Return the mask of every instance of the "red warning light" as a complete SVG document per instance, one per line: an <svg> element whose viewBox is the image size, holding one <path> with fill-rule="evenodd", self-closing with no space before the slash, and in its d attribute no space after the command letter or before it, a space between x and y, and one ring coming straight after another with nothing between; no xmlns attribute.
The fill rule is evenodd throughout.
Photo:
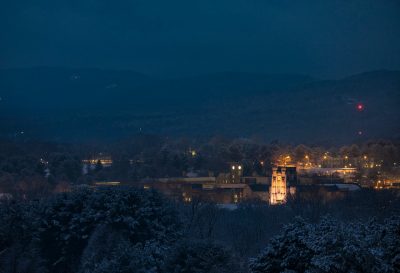
<svg viewBox="0 0 400 273"><path fill-rule="evenodd" d="M358 111L363 111L364 109L364 105L361 103L359 103L359 105L358 103L356 107Z"/></svg>

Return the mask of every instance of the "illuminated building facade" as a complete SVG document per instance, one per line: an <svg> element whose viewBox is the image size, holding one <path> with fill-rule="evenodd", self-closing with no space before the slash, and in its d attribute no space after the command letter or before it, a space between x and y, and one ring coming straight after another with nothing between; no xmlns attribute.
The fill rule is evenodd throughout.
<svg viewBox="0 0 400 273"><path fill-rule="evenodd" d="M107 156L102 156L100 153L100 156L89 158L91 159L86 159L82 160L83 165L83 169L82 170L83 174L87 174L90 170L94 170L99 163L103 168L110 167L111 167L113 163L111 157Z"/></svg>
<svg viewBox="0 0 400 273"><path fill-rule="evenodd" d="M94 157L90 159L88 159L82 160L82 163L89 166L94 166L99 163L104 167L111 167L111 166L113 162L114 161L110 158L112 157L101 156L97 157Z"/></svg>
<svg viewBox="0 0 400 273"><path fill-rule="evenodd" d="M287 186L292 186L296 185L298 181L297 174L297 167L293 165L287 165L283 166L278 166L277 169L278 173L283 167L285 170Z"/></svg>
<svg viewBox="0 0 400 273"><path fill-rule="evenodd" d="M271 205L275 205L282 204L286 202L287 192L288 184L287 186L287 181L286 168L284 167L276 167L274 168L273 168L271 184L270 189L270 203Z"/></svg>
<svg viewBox="0 0 400 273"><path fill-rule="evenodd" d="M241 183L241 178L243 174L243 167L239 164L232 164L231 166L230 179L230 183Z"/></svg>

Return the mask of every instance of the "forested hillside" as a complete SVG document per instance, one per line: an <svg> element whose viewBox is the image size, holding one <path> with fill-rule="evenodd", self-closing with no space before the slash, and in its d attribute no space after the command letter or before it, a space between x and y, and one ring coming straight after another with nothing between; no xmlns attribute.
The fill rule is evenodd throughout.
<svg viewBox="0 0 400 273"><path fill-rule="evenodd" d="M339 80L321 81L302 75L282 75L239 73L222 73L175 79L160 79L129 71L121 71L89 69L33 68L26 69L0 70L0 90L1 136L17 138L32 138L39 137L55 140L75 140L112 139L142 133L182 136L206 136L222 135L238 137L245 137L257 135L270 140L277 139L287 141L329 144L383 137L399 137L400 111L400 71L378 71L360 74ZM365 107L360 113L356 108L357 103L362 103Z"/></svg>

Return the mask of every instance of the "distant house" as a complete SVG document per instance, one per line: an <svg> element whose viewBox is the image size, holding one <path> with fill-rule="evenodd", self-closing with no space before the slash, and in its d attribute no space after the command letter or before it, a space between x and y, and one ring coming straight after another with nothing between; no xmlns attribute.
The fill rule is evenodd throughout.
<svg viewBox="0 0 400 273"><path fill-rule="evenodd" d="M82 160L83 166L83 174L87 174L90 170L94 170L98 164L102 164L100 165L105 168L110 167L112 166L113 162L112 158L110 156L106 156L101 155L87 159Z"/></svg>

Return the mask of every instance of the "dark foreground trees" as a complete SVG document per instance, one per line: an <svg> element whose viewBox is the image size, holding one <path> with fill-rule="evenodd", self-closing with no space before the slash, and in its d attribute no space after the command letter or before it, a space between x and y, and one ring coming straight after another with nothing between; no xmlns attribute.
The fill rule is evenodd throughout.
<svg viewBox="0 0 400 273"><path fill-rule="evenodd" d="M154 271L161 266L161 261L167 250L180 236L180 224L174 210L156 193L124 188L94 191L90 190L83 190L65 194L60 194L53 198L34 203L1 205L0 236L0 267L3 272L149 272Z"/></svg>
<svg viewBox="0 0 400 273"><path fill-rule="evenodd" d="M185 208L173 205L155 192L128 188L114 188L110 189L83 189L68 193L59 194L50 198L32 202L16 201L0 204L0 273L53 273L129 273L133 272L148 273L200 273L249 272L258 273L281 272L317 273L334 272L400 272L400 218L390 218L385 221L339 221L332 217L328 216L313 224L300 219L293 221L288 206L275 211L285 215L291 223L283 229L281 234L273 238L267 243L262 243L267 249L248 264L248 254L238 251L242 248L248 253L257 240L263 241L273 233L260 231L253 235L254 226L280 230L278 223L265 224L266 218L276 210L266 207L249 205L234 212L218 211L217 207L204 206L204 210L194 217L187 217ZM216 229L215 219L222 216L227 225L224 232L230 236L211 236L210 229ZM228 243L234 236L240 237L239 244ZM235 222L241 222L236 225L231 224ZM233 248L233 252L226 246Z"/></svg>
<svg viewBox="0 0 400 273"><path fill-rule="evenodd" d="M286 226L282 234L272 239L268 246L260 256L253 260L250 267L253 273L292 272L322 273L337 272L386 272L391 273L400 272L400 218L391 218L381 225L375 222L346 224L333 220L329 217L325 217L320 223L312 225L307 223L300 218L292 224Z"/></svg>
<svg viewBox="0 0 400 273"><path fill-rule="evenodd" d="M49 199L31 202L14 202L7 204L0 204L0 273L43 273L47 272L68 273L125 273L136 272L149 273L178 272L182 273L231 272L238 272L239 267L233 266L236 262L230 251L214 243L193 241L184 237L183 226L174 207L156 192L125 188L115 188L97 190L85 189L57 195Z"/></svg>
<svg viewBox="0 0 400 273"><path fill-rule="evenodd" d="M184 240L185 241L178 243L166 261L163 271L170 273L235 273L244 272L245 269L242 266L239 260L227 249L209 241Z"/></svg>

